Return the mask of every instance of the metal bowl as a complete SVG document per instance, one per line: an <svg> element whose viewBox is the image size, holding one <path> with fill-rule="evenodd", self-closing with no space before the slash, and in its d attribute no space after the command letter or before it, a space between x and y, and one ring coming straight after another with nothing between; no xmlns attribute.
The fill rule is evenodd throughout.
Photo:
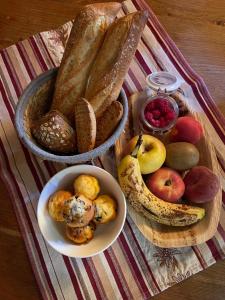
<svg viewBox="0 0 225 300"><path fill-rule="evenodd" d="M128 114L128 104L126 95L122 88L118 99L122 104L124 109L122 118L114 132L103 144L88 152L80 154L70 155L58 155L47 151L40 145L36 141L31 134L30 127L33 121L44 115L49 110L53 94L56 77L58 69L54 68L42 74L32 81L24 91L20 98L16 109L15 120L16 129L19 137L23 143L31 152L45 160L50 160L52 161L70 164L75 164L85 162L93 159L105 153L117 140L124 129Z"/></svg>

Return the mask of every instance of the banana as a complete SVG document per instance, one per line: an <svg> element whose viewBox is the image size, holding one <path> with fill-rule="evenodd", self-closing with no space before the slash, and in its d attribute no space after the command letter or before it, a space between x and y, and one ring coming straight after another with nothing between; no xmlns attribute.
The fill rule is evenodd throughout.
<svg viewBox="0 0 225 300"><path fill-rule="evenodd" d="M157 197L148 189L143 180L142 177L138 160L135 156L131 155L126 155L121 161L118 167L118 177L120 185L127 199L137 212L142 213L146 217L152 220L162 224L174 226L184 226L193 224L197 222L203 218L205 214L205 209L199 207L182 204L176 204L167 202Z"/></svg>

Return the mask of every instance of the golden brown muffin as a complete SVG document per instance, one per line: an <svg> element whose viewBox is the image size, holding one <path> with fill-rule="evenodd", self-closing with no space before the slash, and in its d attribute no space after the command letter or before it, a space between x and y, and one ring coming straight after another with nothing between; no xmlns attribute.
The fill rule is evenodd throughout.
<svg viewBox="0 0 225 300"><path fill-rule="evenodd" d="M84 244L88 242L93 238L96 227L95 223L91 222L91 223L83 227L75 228L67 226L66 227L66 236L76 244Z"/></svg>
<svg viewBox="0 0 225 300"><path fill-rule="evenodd" d="M78 195L83 195L89 199L92 200L96 199L100 191L100 188L98 180L94 176L82 174L77 177L74 182L74 186L75 194Z"/></svg>
<svg viewBox="0 0 225 300"><path fill-rule="evenodd" d="M82 195L78 195L80 196L74 196L69 199L64 203L63 210L63 216L68 226L73 227L83 227L85 226L93 219L94 215L94 210L95 212L94 206L91 200Z"/></svg>
<svg viewBox="0 0 225 300"><path fill-rule="evenodd" d="M99 224L103 224L107 223L112 220L115 219L116 215L117 205L115 200L109 196L107 195L101 195L95 200L94 201L95 207L95 211L94 222Z"/></svg>
<svg viewBox="0 0 225 300"><path fill-rule="evenodd" d="M72 197L72 194L69 192L67 191L61 190L56 192L49 198L48 203L48 210L51 217L56 221L60 221L60 222L64 221L63 212L63 208L65 201Z"/></svg>

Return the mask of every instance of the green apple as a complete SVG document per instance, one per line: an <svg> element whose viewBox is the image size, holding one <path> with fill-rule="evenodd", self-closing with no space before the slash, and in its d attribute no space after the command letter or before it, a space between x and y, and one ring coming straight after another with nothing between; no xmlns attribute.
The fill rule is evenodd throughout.
<svg viewBox="0 0 225 300"><path fill-rule="evenodd" d="M143 142L142 143L138 151L137 156L141 171L142 174L147 174L152 173L159 169L163 164L165 160L166 156L166 149L163 143L158 139L150 135L142 135ZM134 149L136 145L139 136L135 136L129 141L128 148L129 153L131 153Z"/></svg>

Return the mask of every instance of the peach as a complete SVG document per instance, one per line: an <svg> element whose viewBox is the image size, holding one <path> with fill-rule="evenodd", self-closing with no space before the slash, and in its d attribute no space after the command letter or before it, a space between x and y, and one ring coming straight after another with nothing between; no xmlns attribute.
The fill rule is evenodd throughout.
<svg viewBox="0 0 225 300"><path fill-rule="evenodd" d="M166 201L174 203L178 202L183 195L184 194L185 186L183 181L180 175L175 171L169 168L164 167L159 169L154 173L153 174L148 176L146 180L146 185L153 194L162 199Z"/></svg>
<svg viewBox="0 0 225 300"><path fill-rule="evenodd" d="M195 144L200 140L203 135L203 130L201 125L200 122L189 116L185 116L179 118L170 133L170 141L175 142L188 142L194 144Z"/></svg>
<svg viewBox="0 0 225 300"><path fill-rule="evenodd" d="M198 166L194 167L188 172L184 178L185 189L184 198L194 203L202 203L212 201L215 197L219 189L220 185L218 177L214 174L211 170L204 166Z"/></svg>

